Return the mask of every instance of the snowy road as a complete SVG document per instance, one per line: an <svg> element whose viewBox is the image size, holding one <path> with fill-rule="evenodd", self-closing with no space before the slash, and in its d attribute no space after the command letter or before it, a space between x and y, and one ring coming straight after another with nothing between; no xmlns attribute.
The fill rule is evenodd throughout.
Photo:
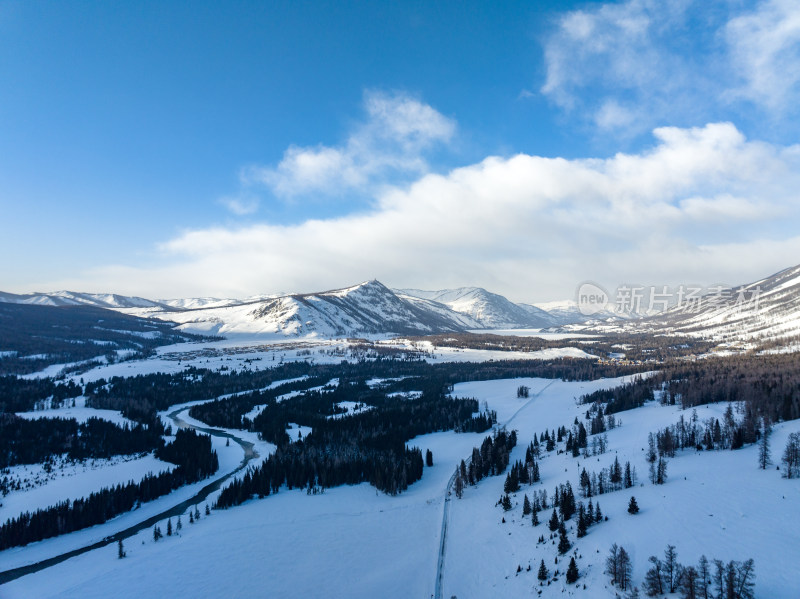
<svg viewBox="0 0 800 599"><path fill-rule="evenodd" d="M453 487L457 473L457 469L450 478L446 487L443 511L443 515L442 526L440 536L440 547L438 556L436 580L435 585L435 599L442 599L442 594L447 533L449 518L449 510ZM497 428L507 428L517 416L521 412L525 409L547 389L556 381L552 381L535 394L525 403L509 418L502 424L497 426ZM468 466L471 458L471 457L464 460Z"/></svg>
<svg viewBox="0 0 800 599"><path fill-rule="evenodd" d="M242 461L236 469L218 478L201 489L193 496L176 504L165 510L141 521L101 540L73 550L28 565L7 570L0 573L0 585L29 574L43 570L71 558L85 553L131 537L145 529L153 526L164 519L184 514L190 507L195 506L203 501L213 492L221 488L224 482L248 466L251 461L259 457L252 443L225 431L194 425L183 420L179 415L186 409L182 407L167 414L177 428L188 428L217 437L231 439L242 447L244 454Z"/></svg>

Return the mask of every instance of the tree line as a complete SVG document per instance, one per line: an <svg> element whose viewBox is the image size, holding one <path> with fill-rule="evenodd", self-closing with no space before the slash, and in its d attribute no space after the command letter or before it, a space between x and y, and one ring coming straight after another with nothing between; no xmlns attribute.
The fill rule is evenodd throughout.
<svg viewBox="0 0 800 599"><path fill-rule="evenodd" d="M669 544L665 550L663 560L655 556L650 556L648 560L652 566L647 570L643 584L643 590L647 596L655 597L668 593L679 593L683 599L753 599L755 572L753 558L741 562L732 560L727 563L716 559L710 561L702 554L697 566L684 566L678 563L676 547Z"/></svg>
<svg viewBox="0 0 800 599"><path fill-rule="evenodd" d="M94 416L81 424L74 419L57 418L25 419L14 414L0 413L0 468L22 464L44 463L57 455L65 454L70 460L81 460L91 458L109 458L116 455L126 455L149 452L159 447L164 430L159 420L154 426L118 424Z"/></svg>
<svg viewBox="0 0 800 599"><path fill-rule="evenodd" d="M454 483L456 496L461 499L466 484L474 485L487 476L495 476L504 472L508 465L510 453L516 445L517 439L515 430L508 433L504 430L499 430L492 436L487 436L481 444L480 448L474 446L469 461L469 466L463 459L457 469ZM517 489L519 488L519 476L515 471L516 480L515 484Z"/></svg>
<svg viewBox="0 0 800 599"><path fill-rule="evenodd" d="M167 494L183 485L193 483L213 474L219 467L217 454L212 449L210 436L197 434L194 430L180 429L173 442L156 450L156 456L177 465L175 469L157 474L148 474L139 482L131 481L91 493L88 497L63 501L53 506L32 512L26 512L15 518L8 519L0 528L0 550L18 546L71 532L102 523L141 504Z"/></svg>
<svg viewBox="0 0 800 599"><path fill-rule="evenodd" d="M121 314L115 311L92 306L50 306L19 304L0 302L0 374L23 374L39 371L49 365L86 361L105 355L113 358L119 349L129 350L139 358L151 355L156 347L168 344L209 338L185 333L175 329L173 323Z"/></svg>
<svg viewBox="0 0 800 599"><path fill-rule="evenodd" d="M584 403L605 403L605 412L609 414L639 407L646 401L653 400L658 393L662 402L667 405L679 404L683 409L719 402L742 402L753 418L765 418L772 422L786 421L800 418L800 356L796 353L764 355L745 354L693 361L677 361L665 363L655 375L647 377L638 377L632 382L610 389L599 390L581 397Z"/></svg>
<svg viewBox="0 0 800 599"><path fill-rule="evenodd" d="M472 415L479 409L477 400L450 399L441 388L436 394L423 396L416 400L395 399L360 414L338 419L315 418L312 432L303 439L292 443L285 442L261 465L248 472L242 479L233 481L220 494L215 507L224 508L240 504L255 496L263 497L276 492L285 485L289 488L307 488L309 492L339 485L367 482L386 493L393 494L399 493L421 478L424 465L421 450L405 446L408 440L419 435L444 430L472 430L491 425L485 414L476 419ZM268 430L275 430L270 422L273 417L268 406L254 422L255 430L268 434ZM285 415L275 420L283 425Z"/></svg>
<svg viewBox="0 0 800 599"><path fill-rule="evenodd" d="M0 376L0 413L30 411L35 409L37 405L47 400L51 401L54 406L60 406L66 399L81 396L81 387L73 382L57 383L48 378L23 379L16 376Z"/></svg>

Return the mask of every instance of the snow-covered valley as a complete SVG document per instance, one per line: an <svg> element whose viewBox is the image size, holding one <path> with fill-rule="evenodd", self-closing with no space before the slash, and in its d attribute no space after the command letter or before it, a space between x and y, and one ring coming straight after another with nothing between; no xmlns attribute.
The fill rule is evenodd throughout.
<svg viewBox="0 0 800 599"><path fill-rule="evenodd" d="M680 409L653 403L619 414L619 426L607 432L608 446L605 454L584 460L558 452L547 452L540 460L542 482L523 487L513 498L514 507L506 513L496 504L503 491L503 476L491 477L465 489L462 499L452 499L443 577L443 596L472 597L545 595L616 596L603 572L605 556L612 542L626 547L633 558L633 580L639 585L647 567L647 556L660 555L667 543L676 544L681 562L694 564L702 554L725 560L756 559L758 597L794 597L800 581L797 571L786 567L787 556L795 555L800 526L793 515L800 500L799 481L783 479L777 470L758 471L755 446L732 452L681 452L670 462L669 481L657 486L646 481L647 434L677 420ZM301 490L286 491L227 510L217 510L189 526L186 514L182 531L155 543L149 529L125 541L126 559L118 559L115 544L93 551L4 585L3 597L135 597L161 595L209 597L223 593L232 597L272 596L389 597L430 596L434 591L445 491L455 467L482 441L484 434L444 432L419 436L408 443L433 452L434 466L425 468L423 478L398 496L387 496L366 484L332 488L318 495ZM578 585L567 585L562 578L540 587L535 570L543 558L552 572L557 568L555 544L537 544L538 535L550 535L545 522L536 527L521 514L522 496L569 481L577 490L580 467L605 468L615 457L633 462L640 483L632 489L609 493L597 498L609 520L595 525L583 539L574 539L574 523L567 523L581 575ZM457 384L452 395L476 398L497 413L498 421L517 431L519 442L510 459L521 459L533 435L570 424L586 412L574 399L595 389L614 386L622 381L565 382L542 379L511 379ZM0 554L3 569L43 554L48 547L64 548L85 531ZM773 445L780 448L790 432L800 431L800 424L796 421L775 426ZM723 415L722 404L697 409L700 418ZM642 511L633 517L625 511L630 495L635 495ZM519 385L529 386L532 399L516 397Z"/></svg>

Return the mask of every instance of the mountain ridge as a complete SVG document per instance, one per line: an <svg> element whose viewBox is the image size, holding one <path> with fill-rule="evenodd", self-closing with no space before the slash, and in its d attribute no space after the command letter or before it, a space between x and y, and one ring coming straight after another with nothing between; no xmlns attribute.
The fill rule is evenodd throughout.
<svg viewBox="0 0 800 599"><path fill-rule="evenodd" d="M380 334L425 334L500 329L557 329L569 332L589 331L597 333L638 332L703 336L723 341L784 338L800 335L800 268L799 264L734 289L726 296L713 299L707 293L692 311L678 305L656 315L627 319L608 310L590 317L582 315L576 302L571 300L533 304L517 304L479 287L464 287L431 291L416 289L391 289L375 279L344 287L320 292L256 296L245 299L196 298L152 300L136 296L64 291L22 294L0 292L0 302L55 306L90 305L133 315L176 322L178 330L205 335L258 334L334 337Z"/></svg>
<svg viewBox="0 0 800 599"><path fill-rule="evenodd" d="M545 312L520 306L497 294L475 287L429 292L418 290L392 290L375 279L344 287L320 292L257 296L245 299L195 298L155 300L132 296L61 291L46 293L14 294L0 292L0 302L61 306L90 305L137 316L157 318L177 322L180 330L208 335L249 334L313 335L328 337L373 334L428 334L499 328L545 328L559 323ZM440 296L447 301L437 301L434 297Z"/></svg>

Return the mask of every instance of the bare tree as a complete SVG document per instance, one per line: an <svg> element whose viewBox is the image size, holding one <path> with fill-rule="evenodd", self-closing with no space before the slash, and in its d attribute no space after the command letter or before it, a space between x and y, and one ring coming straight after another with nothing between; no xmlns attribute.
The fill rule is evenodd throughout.
<svg viewBox="0 0 800 599"><path fill-rule="evenodd" d="M800 433L793 433L789 435L782 459L784 466L784 476L787 478L796 478L800 477Z"/></svg>

